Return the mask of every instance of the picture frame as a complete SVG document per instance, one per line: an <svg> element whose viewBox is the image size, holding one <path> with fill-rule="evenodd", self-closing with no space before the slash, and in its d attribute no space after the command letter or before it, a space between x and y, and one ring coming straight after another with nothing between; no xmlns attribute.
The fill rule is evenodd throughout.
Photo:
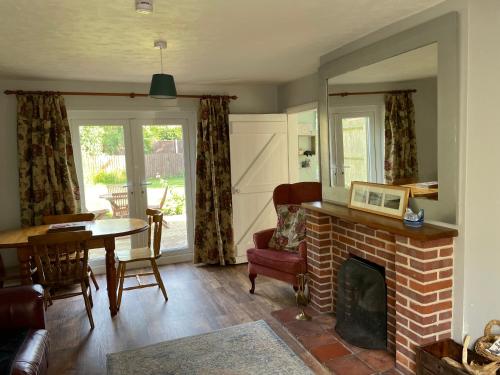
<svg viewBox="0 0 500 375"><path fill-rule="evenodd" d="M348 205L349 208L363 211L402 220L406 211L408 204L410 189L407 187L391 185L372 183L357 181L352 181L350 191L350 197Z"/></svg>

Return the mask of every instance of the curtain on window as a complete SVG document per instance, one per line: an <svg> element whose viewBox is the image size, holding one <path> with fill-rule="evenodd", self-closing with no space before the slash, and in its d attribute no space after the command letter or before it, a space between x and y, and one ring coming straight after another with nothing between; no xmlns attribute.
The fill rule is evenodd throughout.
<svg viewBox="0 0 500 375"><path fill-rule="evenodd" d="M73 154L70 131L64 100L61 95L17 95L18 154L19 164L19 180L21 215L21 222L24 227L42 224L42 217L46 215L75 213L80 210L80 196Z"/></svg>
<svg viewBox="0 0 500 375"><path fill-rule="evenodd" d="M399 94L389 94L385 95L385 177L386 183L393 184L415 182L418 176L418 168L416 142L415 127L415 115L414 106L411 93L403 93Z"/></svg>
<svg viewBox="0 0 500 375"><path fill-rule="evenodd" d="M235 256L232 221L232 204L230 162L229 125L229 100L220 98L209 98L200 100L197 134L196 192L195 246L194 263L218 264L223 265L235 262Z"/></svg>

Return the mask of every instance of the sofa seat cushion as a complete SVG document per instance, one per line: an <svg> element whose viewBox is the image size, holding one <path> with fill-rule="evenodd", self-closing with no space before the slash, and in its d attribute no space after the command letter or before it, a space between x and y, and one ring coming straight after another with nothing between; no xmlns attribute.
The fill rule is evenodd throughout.
<svg viewBox="0 0 500 375"><path fill-rule="evenodd" d="M17 330L2 331L0 341L0 374L10 374L12 365L17 354L24 342L28 334L29 329L15 329Z"/></svg>
<svg viewBox="0 0 500 375"><path fill-rule="evenodd" d="M305 260L297 253L271 249L249 249L247 252L247 258L249 262L287 273L294 274L305 273L307 268Z"/></svg>

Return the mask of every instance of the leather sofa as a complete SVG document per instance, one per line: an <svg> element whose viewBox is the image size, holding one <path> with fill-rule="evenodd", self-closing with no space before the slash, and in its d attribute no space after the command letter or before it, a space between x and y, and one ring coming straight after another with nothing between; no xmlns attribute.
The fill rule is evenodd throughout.
<svg viewBox="0 0 500 375"><path fill-rule="evenodd" d="M47 374L48 365L49 339L48 333L45 329L45 321L43 295L43 289L38 285L24 286L0 289L0 374L22 375Z"/></svg>
<svg viewBox="0 0 500 375"><path fill-rule="evenodd" d="M255 233L253 237L255 247L247 250L248 268L249 277L252 284L250 291L253 294L255 290L255 280L258 274L266 276L286 282L293 285L294 289L297 289L298 280L297 279L298 274L307 272L307 248L305 240L300 243L297 252L292 252L270 249L268 245L271 238L276 228L271 228ZM282 184L276 187L273 193L273 201L275 208L279 205L288 204L294 204L299 205L305 202L320 201L322 198L321 184L317 182L301 182L292 184Z"/></svg>

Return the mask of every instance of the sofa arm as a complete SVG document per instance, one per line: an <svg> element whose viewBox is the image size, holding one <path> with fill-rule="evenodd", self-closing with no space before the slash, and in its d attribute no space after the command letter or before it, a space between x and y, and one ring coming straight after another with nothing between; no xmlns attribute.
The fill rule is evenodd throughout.
<svg viewBox="0 0 500 375"><path fill-rule="evenodd" d="M24 328L39 329L45 329L45 319L43 297L43 288L39 285L27 285L18 287L4 288L0 289L0 329Z"/></svg>
<svg viewBox="0 0 500 375"><path fill-rule="evenodd" d="M269 242L275 230L275 228L271 228L254 233L253 238L255 246L258 249L267 249L268 247Z"/></svg>

